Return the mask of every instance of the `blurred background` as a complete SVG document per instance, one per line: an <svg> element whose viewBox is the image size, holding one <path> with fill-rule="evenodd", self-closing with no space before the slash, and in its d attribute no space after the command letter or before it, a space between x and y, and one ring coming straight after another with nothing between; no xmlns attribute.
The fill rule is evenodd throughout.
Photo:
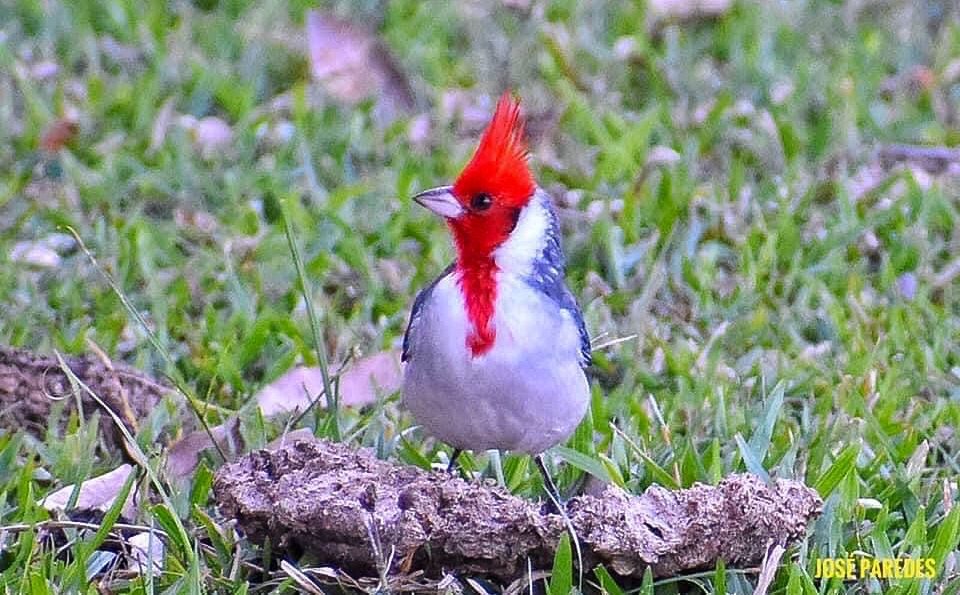
<svg viewBox="0 0 960 595"><path fill-rule="evenodd" d="M952 0L673 0L576 2L572 0L283 2L277 1L0 0L0 345L79 355L96 351L156 376L176 378L194 398L212 405L195 414L174 397L157 407L137 438L149 456L163 458L162 445L188 432L200 415L212 426L237 417L244 450L260 447L289 428L290 417L272 418L256 406L278 380L316 387L317 377L361 371L339 389L340 411L315 412L294 424L423 466L443 460L444 447L422 436L398 405L396 355L415 292L448 265L454 255L442 223L408 199L414 192L453 180L470 155L500 93L508 89L522 97L535 176L559 205L569 263L568 278L584 310L595 349L593 411L571 442L554 454L562 486L571 487L585 474L638 491L655 482L676 488L742 471L801 480L817 488L828 503L808 542L785 558L774 589L815 592L814 560L863 550L875 555L938 555L938 581L864 581L865 589L925 593L957 576L956 478L960 468L960 175L960 8ZM12 467L0 477L12 491L23 480L36 495L114 467L122 456L103 448L84 421L66 417L32 438L10 428L0 438L11 462L28 460L48 475L24 478ZM537 495L540 481L523 456L494 460L476 452L466 469L499 479L519 494ZM34 572L56 585L58 569L36 562L2 570L9 585ZM240 585L248 570L232 576L208 560L198 573L209 583ZM731 572L728 589L749 592L756 574ZM714 571L681 584L714 585ZM25 518L22 505L9 509L11 522ZM256 559L256 549L246 545L234 555ZM283 377L300 363L305 377Z"/></svg>

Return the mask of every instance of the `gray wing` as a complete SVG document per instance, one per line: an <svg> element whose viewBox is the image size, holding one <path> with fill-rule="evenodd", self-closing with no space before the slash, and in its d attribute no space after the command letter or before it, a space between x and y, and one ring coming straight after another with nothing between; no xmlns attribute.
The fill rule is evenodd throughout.
<svg viewBox="0 0 960 595"><path fill-rule="evenodd" d="M574 296L561 277L543 282L543 277L527 278L527 283L544 293L564 311L568 312L577 325L580 339L580 363L582 368L588 368L592 363L591 345L589 336L581 310Z"/></svg>
<svg viewBox="0 0 960 595"><path fill-rule="evenodd" d="M413 303L409 320L404 335L402 343L402 348L401 361L406 362L409 358L409 343L411 332L419 317L423 306L437 284L445 277L452 273L455 267L455 263L451 263L444 271L444 272L418 293Z"/></svg>
<svg viewBox="0 0 960 595"><path fill-rule="evenodd" d="M580 363L582 368L588 368L592 363L592 352L590 339L581 310L575 298L569 289L564 284L563 289L563 295L559 303L561 309L569 312L576 323L577 323L580 340Z"/></svg>

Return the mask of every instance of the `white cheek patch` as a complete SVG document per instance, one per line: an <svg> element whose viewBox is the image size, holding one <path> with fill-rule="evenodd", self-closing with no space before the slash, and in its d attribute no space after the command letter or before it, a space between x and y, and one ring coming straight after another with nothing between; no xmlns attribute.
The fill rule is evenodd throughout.
<svg viewBox="0 0 960 595"><path fill-rule="evenodd" d="M527 205L522 209L515 228L506 241L495 250L493 255L499 269L508 273L524 276L531 274L533 262L542 252L546 235L550 221L550 217L542 201L547 200L538 189Z"/></svg>

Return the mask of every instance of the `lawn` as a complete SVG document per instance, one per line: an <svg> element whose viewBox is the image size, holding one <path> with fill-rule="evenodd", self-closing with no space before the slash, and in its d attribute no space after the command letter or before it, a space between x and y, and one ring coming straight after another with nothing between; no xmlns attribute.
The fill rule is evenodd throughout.
<svg viewBox="0 0 960 595"><path fill-rule="evenodd" d="M221 462L213 452L185 479L165 475L166 446L199 426L238 417L244 450L259 449L293 427L289 417L260 414L253 396L300 362L337 374L374 355L398 350L415 292L443 270L454 254L444 224L408 198L419 190L451 182L470 155L500 93L509 88L524 99L533 173L559 206L571 283L593 336L592 410L572 439L550 456L562 490L594 475L638 493L655 482L675 489L745 471L805 482L824 497L823 512L801 544L786 552L769 593L959 593L960 584L960 157L949 148L960 144L960 10L951 0L738 0L716 15L662 16L642 1L510 0L477 2L241 0L0 0L0 345L66 355L99 354L181 387L140 421L132 449L110 448L99 430L111 420L80 415L58 400L43 432L0 423L0 584L7 593L296 592L296 583L264 551L235 533L210 500L210 478ZM168 546L161 573L124 572L121 555L100 546L120 510L108 510L100 534L67 526L37 503L47 493L111 470L132 457L151 473L151 502L125 523L165 529L182 540ZM363 407L315 408L294 424L413 466L440 464L450 450L416 430L393 390ZM815 579L818 562L851 556L932 558L935 579ZM649 592L753 592L758 569L721 568L621 587ZM517 495L540 498L541 480L527 456L464 456L464 469L502 481ZM305 32L309 8L354 28L318 38L312 55ZM477 586L461 576L453 585L471 593ZM601 581L588 571L584 589Z"/></svg>

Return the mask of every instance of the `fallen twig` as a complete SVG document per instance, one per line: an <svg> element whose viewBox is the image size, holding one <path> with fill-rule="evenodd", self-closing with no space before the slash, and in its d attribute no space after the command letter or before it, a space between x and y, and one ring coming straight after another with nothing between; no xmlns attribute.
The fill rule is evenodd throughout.
<svg viewBox="0 0 960 595"><path fill-rule="evenodd" d="M880 163L884 169L889 170L897 163L908 162L931 174L940 174L944 172L952 165L960 164L960 149L938 146L926 146L895 144L882 147L879 152Z"/></svg>

